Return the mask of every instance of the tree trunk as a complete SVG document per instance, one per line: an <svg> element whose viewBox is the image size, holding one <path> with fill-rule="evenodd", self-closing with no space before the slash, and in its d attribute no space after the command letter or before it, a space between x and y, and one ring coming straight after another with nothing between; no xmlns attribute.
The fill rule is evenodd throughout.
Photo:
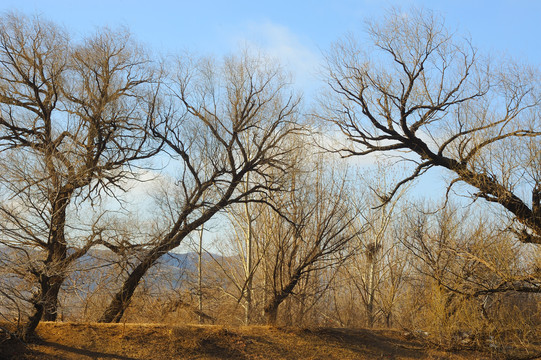
<svg viewBox="0 0 541 360"><path fill-rule="evenodd" d="M34 308L34 312L28 319L22 328L21 333L23 340L31 338L34 334L35 330L42 319L46 321L55 321L57 317L58 299L58 295L62 284L65 278L65 274L67 251L64 232L66 215L66 210L71 194L67 193L57 196L53 203L51 215L51 220L49 236L47 246L48 255L44 262L44 269L35 270L34 274L38 279L40 288L38 293L33 297L31 301Z"/></svg>
<svg viewBox="0 0 541 360"><path fill-rule="evenodd" d="M248 231L246 241L246 268L245 273L247 277L245 292L246 307L245 308L245 325L250 325L251 320L252 304L253 280L253 261L252 257L253 237L252 219L249 210L248 201L245 204L245 213L248 223ZM247 178L245 191L248 191L247 187L248 181L248 176Z"/></svg>
<svg viewBox="0 0 541 360"><path fill-rule="evenodd" d="M58 295L62 284L65 278L65 271L68 264L66 263L67 253L67 246L65 236L66 210L72 194L68 192L59 194L53 202L49 238L48 245L48 255L45 262L45 266L47 270L47 275L40 273L41 295L41 299L43 306L43 311L42 320L47 321L56 321L57 317L58 299Z"/></svg>
<svg viewBox="0 0 541 360"><path fill-rule="evenodd" d="M253 279L249 278L245 289L246 293L245 297L246 301L245 314L245 320L244 318L245 325L250 325L251 321L252 303L252 280Z"/></svg>
<svg viewBox="0 0 541 360"><path fill-rule="evenodd" d="M366 305L367 317L367 325L369 328L373 328L374 326L375 319L374 318L373 304L374 303L370 302Z"/></svg>
<svg viewBox="0 0 541 360"><path fill-rule="evenodd" d="M20 338L24 341L28 342L34 334L37 327L42 317L43 313L43 304L38 300L33 303L34 308L34 312L28 319L23 326L19 333Z"/></svg>
<svg viewBox="0 0 541 360"><path fill-rule="evenodd" d="M367 324L369 328L373 328L375 321L374 307L376 287L377 287L376 280L377 265L378 259L377 257L380 246L380 242L376 240L376 241L370 244L367 255L367 259L369 263L368 284L368 290L366 306L367 320Z"/></svg>
<svg viewBox="0 0 541 360"><path fill-rule="evenodd" d="M122 318L141 279L146 273L161 256L180 245L183 239L192 231L203 224L210 216L208 215L193 223L181 231L175 228L162 240L161 244L146 255L141 262L128 276L120 290L116 293L112 300L98 321L101 323L118 323ZM182 223L180 220L178 223Z"/></svg>
<svg viewBox="0 0 541 360"><path fill-rule="evenodd" d="M277 321L278 310L280 303L276 301L272 301L271 303L266 306L265 305L264 311L266 322L267 325L274 326L276 325Z"/></svg>
<svg viewBox="0 0 541 360"><path fill-rule="evenodd" d="M50 281L49 292L48 290L44 297L42 321L56 321L58 314L58 295L62 284L64 279L64 276L60 279L55 279L54 281Z"/></svg>
<svg viewBox="0 0 541 360"><path fill-rule="evenodd" d="M385 317L386 319L386 324L387 328L391 328L391 322L392 316L392 312L388 312Z"/></svg>
<svg viewBox="0 0 541 360"><path fill-rule="evenodd" d="M60 288L64 278L52 277L41 275L40 278L40 291L35 295L31 301L34 308L34 312L28 319L23 326L20 332L20 335L23 341L28 341L34 334L36 328L41 320L48 321L55 321L57 317L57 301Z"/></svg>
<svg viewBox="0 0 541 360"><path fill-rule="evenodd" d="M123 316L140 281L146 273L161 256L178 247L186 236L196 229L202 226L215 214L224 207L223 203L230 197L234 190L232 186L224 196L224 199L203 215L198 219L189 224L185 224L185 220L194 208L187 209L183 213L177 220L177 222L170 232L161 241L158 246L148 252L141 262L128 276L120 290L116 293L112 300L97 322L106 323L119 322Z"/></svg>
<svg viewBox="0 0 541 360"><path fill-rule="evenodd" d="M264 312L267 324L268 325L276 325L278 309L281 303L290 295L300 279L302 268L298 268L294 273L288 284L278 293L275 293L273 297L268 304L264 307Z"/></svg>
<svg viewBox="0 0 541 360"><path fill-rule="evenodd" d="M100 318L97 322L104 323L119 323L130 302L134 292L142 278L155 261L159 256L155 252L145 258L129 275L122 287L115 295L113 299Z"/></svg>
<svg viewBox="0 0 541 360"><path fill-rule="evenodd" d="M199 238L198 261L198 311L199 309L198 320L199 324L203 323L203 303L202 280L202 260L203 246L202 242L203 240L204 226L201 226L200 234Z"/></svg>

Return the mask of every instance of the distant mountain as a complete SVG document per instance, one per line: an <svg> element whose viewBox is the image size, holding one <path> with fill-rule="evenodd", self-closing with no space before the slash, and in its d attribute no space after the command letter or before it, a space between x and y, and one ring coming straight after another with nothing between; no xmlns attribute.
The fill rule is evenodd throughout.
<svg viewBox="0 0 541 360"><path fill-rule="evenodd" d="M69 275L65 282L64 287L82 289L87 292L93 292L103 281L107 281L110 289L116 287L123 278L127 270L138 264L137 252L123 258L106 249L95 248L90 250L76 261L74 270ZM144 281L149 285L155 283L161 287L166 286L177 289L186 286L186 281L198 271L198 256L197 252L179 253L169 252L161 257L145 276ZM0 270L4 273L9 273L14 264L18 263L22 266L27 266L28 262L21 251L5 246L0 246ZM23 278L4 276L4 286L8 280L12 286L23 282ZM220 255L210 255L206 253L202 256L204 264L213 261L213 257L220 260ZM26 252L38 260L39 251L26 249ZM71 249L70 253L75 250Z"/></svg>

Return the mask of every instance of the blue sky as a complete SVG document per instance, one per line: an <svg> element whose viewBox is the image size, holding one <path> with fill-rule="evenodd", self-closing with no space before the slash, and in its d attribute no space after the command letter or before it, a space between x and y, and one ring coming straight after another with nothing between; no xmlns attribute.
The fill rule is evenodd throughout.
<svg viewBox="0 0 541 360"><path fill-rule="evenodd" d="M450 28L471 34L474 43L483 48L500 52L509 52L536 64L541 63L541 50L539 36L541 32L541 0L470 0L436 1L422 0L384 1L373 0L295 1L230 1L104 0L83 1L71 0L0 0L0 11L16 10L29 15L37 14L63 25L76 34L85 34L99 26L127 26L134 34L137 39L151 46L157 51L174 53L183 50L220 54L235 50L241 42L255 43L269 50L298 51L295 55L306 58L310 54L316 56L332 42L348 31L361 32L363 19L381 16L391 6L409 7L413 5L431 9L444 16Z"/></svg>
<svg viewBox="0 0 541 360"><path fill-rule="evenodd" d="M349 32L362 33L364 20L380 17L392 6L407 8L414 6L430 9L443 16L450 29L456 30L461 34L469 34L477 47L496 54L508 53L522 60L537 65L541 65L541 0L455 0L441 1L419 0L379 0L251 1L222 1L194 0L188 1L158 0L93 0L89 1L67 0L0 0L0 11L18 11L28 15L38 14L67 28L74 37L83 36L102 26L115 27L124 26L130 29L136 39L161 54L178 54L185 51L202 55L217 55L231 53L243 46L256 46L278 58L292 73L298 86L305 89L305 94L310 94L315 86L314 78L318 71L322 53L334 41Z"/></svg>
<svg viewBox="0 0 541 360"><path fill-rule="evenodd" d="M314 78L321 60L321 54L334 41L349 32L362 33L364 20L380 17L392 6L407 8L414 6L430 9L444 17L449 28L470 36L474 44L483 51L499 54L508 54L520 60L537 66L541 65L541 0L462 0L434 1L426 0L380 1L376 0L274 1L233 1L101 0L82 1L72 0L0 0L0 11L18 11L28 15L39 15L66 27L74 37L83 36L102 26L116 27L124 26L130 29L136 39L162 54L176 54L185 51L206 55L218 55L230 53L247 44L256 46L276 57L293 73L300 88L314 88ZM422 188L430 187L434 190L443 185L434 179L438 175L432 175Z"/></svg>
<svg viewBox="0 0 541 360"><path fill-rule="evenodd" d="M218 55L231 53L246 45L259 48L277 58L293 75L297 86L309 97L317 91L318 84L315 80L323 53L330 44L349 32L362 33L364 20L381 17L391 6L407 9L412 6L428 8L444 17L449 28L459 33L471 36L474 44L482 50L497 54L508 53L521 60L537 65L541 65L541 0L455 0L441 1L419 0L380 0L250 1L222 1L194 0L188 1L158 0L93 0L89 1L71 0L0 0L0 11L18 11L28 15L39 15L66 27L74 37L84 36L103 26L114 28L122 26L130 29L136 39L160 54L179 54L186 51L200 55Z"/></svg>

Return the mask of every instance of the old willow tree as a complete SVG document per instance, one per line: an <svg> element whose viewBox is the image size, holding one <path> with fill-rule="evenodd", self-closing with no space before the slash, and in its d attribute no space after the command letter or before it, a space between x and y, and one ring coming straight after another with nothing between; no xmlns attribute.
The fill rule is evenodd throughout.
<svg viewBox="0 0 541 360"><path fill-rule="evenodd" d="M229 57L220 62L202 60L191 63L179 61L179 67L168 85L171 101L168 112L155 119L153 130L154 136L164 141L171 160L171 166L178 165L171 197L167 200L169 204L170 226L158 239L149 239L146 253L128 275L101 317L100 322L118 322L122 317L140 281L145 274L160 257L180 245L186 237L230 204L252 201L266 202L270 198L269 193L281 188L282 178L290 166L288 154L296 148L292 139L304 131L298 121L298 111L299 99L289 90L287 80L279 68L260 56L252 56L245 53L237 57Z"/></svg>
<svg viewBox="0 0 541 360"><path fill-rule="evenodd" d="M22 338L28 338L41 319L56 320L58 293L72 263L92 246L101 241L99 226L95 223L85 228L74 229L75 224L69 224L70 212L75 206L96 198L103 189L109 189L130 174L126 167L134 161L151 156L155 152L147 147L148 139L146 128L154 108L154 75L148 58L130 39L129 34L101 31L79 43L72 43L65 32L49 22L12 15L6 15L0 19L0 145L2 204L0 208L3 245L7 245L26 258L26 270L34 280L33 296L30 300L33 309L21 332Z"/></svg>
<svg viewBox="0 0 541 360"><path fill-rule="evenodd" d="M405 14L394 11L381 23L368 23L368 32L373 46L361 45L350 38L336 44L328 56L328 80L334 100L327 102L325 119L336 125L348 142L336 149L346 157L376 153L400 156L416 165L413 172L399 181L390 193L382 195L382 201L388 201L400 187L434 167L447 169L454 177L450 184L463 183L474 189L471 196L502 205L513 218L512 228L523 243L541 244L541 156L540 79L538 70L504 61L497 63L481 58L469 41L459 41L445 29L443 22L429 12L415 11Z"/></svg>

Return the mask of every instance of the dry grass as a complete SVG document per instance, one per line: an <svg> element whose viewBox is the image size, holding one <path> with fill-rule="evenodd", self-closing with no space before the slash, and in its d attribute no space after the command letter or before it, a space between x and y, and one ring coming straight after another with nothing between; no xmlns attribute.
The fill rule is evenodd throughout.
<svg viewBox="0 0 541 360"><path fill-rule="evenodd" d="M144 324L42 323L38 328L39 340L34 344L24 345L13 342L0 343L0 359L120 359L124 360L145 359L285 359L343 359L485 359L498 358L497 354L468 351L450 352L429 348L416 340L406 339L400 331L384 330L320 329L307 330L258 326L231 328L220 326L176 326Z"/></svg>

